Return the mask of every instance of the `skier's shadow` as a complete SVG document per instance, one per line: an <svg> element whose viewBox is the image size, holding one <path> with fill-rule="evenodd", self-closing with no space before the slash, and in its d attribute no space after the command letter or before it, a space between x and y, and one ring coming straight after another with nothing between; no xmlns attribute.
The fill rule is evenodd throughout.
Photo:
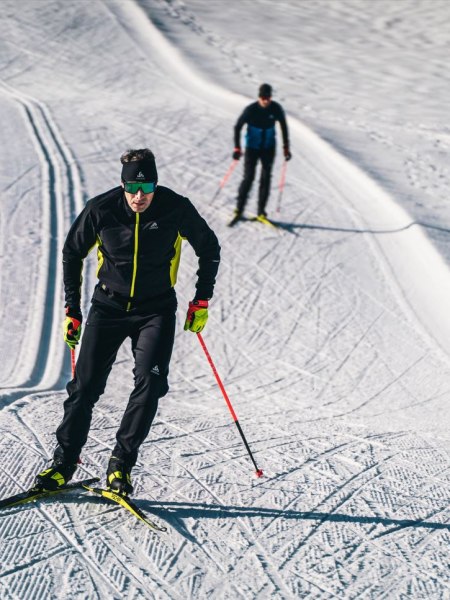
<svg viewBox="0 0 450 600"><path fill-rule="evenodd" d="M366 233L373 234L389 234L398 233L407 230L416 225L421 227L443 232L450 233L450 229L448 228L418 221L413 221L404 226L396 228L388 229L360 228L340 227L328 226L316 224L298 223L292 223L274 220L271 221L278 227L298 236L299 234L298 230L319 230L336 232L353 233L362 234Z"/></svg>
<svg viewBox="0 0 450 600"><path fill-rule="evenodd" d="M279 518L298 521L305 520L315 521L319 524L323 522L334 522L368 524L379 524L385 526L389 529L381 533L378 537L409 527L450 531L450 524L423 520L397 519L373 516L352 515L312 511L305 511L281 510L258 507L243 507L202 503L172 502L160 502L145 500L139 500L139 505L143 510L156 515L167 522L170 526L189 539L195 541L192 535L186 529L184 525L180 527L183 519L209 519L255 517L269 519Z"/></svg>
<svg viewBox="0 0 450 600"><path fill-rule="evenodd" d="M252 518L275 519L279 518L288 520L303 521L307 520L314 521L319 525L324 522L333 522L383 525L388 528L375 537L381 537L406 528L440 530L450 531L450 524L416 519L397 519L373 516L352 515L312 511L281 510L259 507L246 507L200 503L176 502L166 502L136 499L135 504L150 515L155 516L188 540L195 544L199 543L195 537L186 527L183 519L209 519ZM127 517L127 511L116 504L99 497L85 495L74 497L68 496L64 498L64 504L84 504L103 505L112 510L123 511L123 518ZM47 500L51 502L50 498L42 498L39 502L45 505ZM7 510L14 510L19 507L12 507ZM25 506L33 507L34 503ZM128 515L131 520L134 517Z"/></svg>

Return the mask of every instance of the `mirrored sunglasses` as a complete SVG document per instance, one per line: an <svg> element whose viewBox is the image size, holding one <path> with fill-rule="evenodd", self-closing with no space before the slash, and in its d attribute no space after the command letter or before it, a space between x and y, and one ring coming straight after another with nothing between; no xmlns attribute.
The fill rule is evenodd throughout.
<svg viewBox="0 0 450 600"><path fill-rule="evenodd" d="M156 182L124 182L124 188L126 192L133 194L137 194L137 193L140 188L143 194L148 194L154 192L156 187Z"/></svg>

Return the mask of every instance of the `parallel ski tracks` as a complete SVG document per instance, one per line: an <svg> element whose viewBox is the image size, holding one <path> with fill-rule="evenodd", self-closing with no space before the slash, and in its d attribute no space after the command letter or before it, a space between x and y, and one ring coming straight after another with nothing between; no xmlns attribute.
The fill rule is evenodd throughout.
<svg viewBox="0 0 450 600"><path fill-rule="evenodd" d="M44 103L16 90L2 81L0 85L0 92L15 101L22 112L33 145L39 160L42 180L41 203L43 233L39 268L34 279L34 289L27 290L27 300L30 304L28 314L27 331L33 331L33 335L24 335L14 370L2 384L2 405L7 404L28 393L51 389L63 385L63 374L69 364L60 339L59 328L62 316L62 282L61 249L68 226L83 205L82 178L79 168L64 140L47 107Z"/></svg>

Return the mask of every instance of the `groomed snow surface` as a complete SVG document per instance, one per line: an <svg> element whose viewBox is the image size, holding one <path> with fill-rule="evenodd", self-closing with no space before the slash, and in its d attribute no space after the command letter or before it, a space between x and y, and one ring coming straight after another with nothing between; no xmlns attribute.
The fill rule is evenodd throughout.
<svg viewBox="0 0 450 600"><path fill-rule="evenodd" d="M1 0L2 34L0 41L0 187L0 407L0 499L28 487L52 455L71 365L59 331L63 310L61 248L69 226L89 198L118 184L120 155L126 148L148 146L156 153L160 182L190 197L219 236L223 259L204 337L264 478L258 479L195 335L182 331L185 309L194 291L196 258L189 246L184 247L177 291L180 308L168 397L164 398L133 474L136 504L169 528L166 534L156 534L116 506L81 492L4 511L0 514L0 595L1 599L257 599L328 598L450 599L449 556L450 528L449 414L450 372L448 153L448 4L439 0L366 1L348 0L220 2L216 0L77 0ZM218 186L231 162L233 124L262 81L270 81L287 112L293 153L278 213L281 152L276 159L269 213L281 226L277 229L246 221L228 229L242 168L241 162L218 195ZM104 475L119 421L132 386L131 348L124 345L98 406L77 477ZM82 312L87 313L96 268L94 256L85 262ZM254 189L248 205L249 214L256 209Z"/></svg>

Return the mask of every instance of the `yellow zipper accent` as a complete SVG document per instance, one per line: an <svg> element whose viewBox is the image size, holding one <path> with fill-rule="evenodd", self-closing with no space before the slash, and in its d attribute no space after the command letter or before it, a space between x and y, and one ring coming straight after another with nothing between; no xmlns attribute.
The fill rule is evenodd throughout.
<svg viewBox="0 0 450 600"><path fill-rule="evenodd" d="M174 287L177 281L177 274L179 266L181 255L181 250L182 242L185 238L182 237L179 232L177 238L174 244L175 253L170 263L170 278L172 287Z"/></svg>
<svg viewBox="0 0 450 600"><path fill-rule="evenodd" d="M135 234L134 246L133 267L133 272L131 286L130 295L130 299L134 297L135 285L136 276L137 272L137 259L138 255L139 235L138 237L139 231L139 213L136 213ZM127 311L131 310L131 299L127 305Z"/></svg>
<svg viewBox="0 0 450 600"><path fill-rule="evenodd" d="M99 272L102 266L103 266L104 258L102 251L101 252L102 241L99 235L97 235L96 246L97 244L97 258L98 262L97 266L96 273L97 278L99 278ZM88 251L90 252L92 248Z"/></svg>

